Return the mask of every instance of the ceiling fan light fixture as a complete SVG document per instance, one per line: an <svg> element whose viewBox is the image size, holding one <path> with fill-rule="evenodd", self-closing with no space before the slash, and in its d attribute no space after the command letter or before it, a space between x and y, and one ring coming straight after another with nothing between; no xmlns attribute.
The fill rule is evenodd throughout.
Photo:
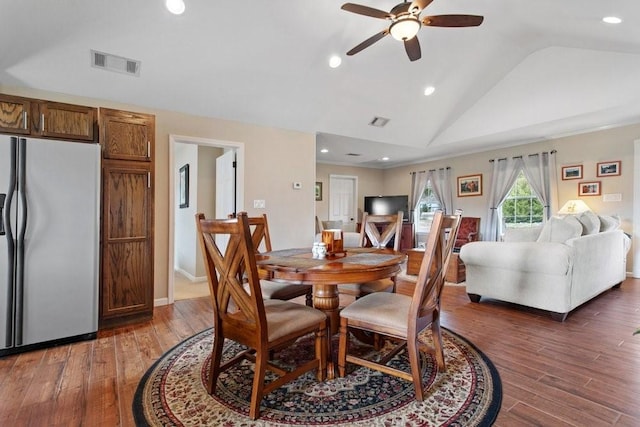
<svg viewBox="0 0 640 427"><path fill-rule="evenodd" d="M416 36L421 26L421 22L414 16L409 14L407 15L398 17L398 19L390 26L389 31L394 38L399 41L404 41L409 40Z"/></svg>

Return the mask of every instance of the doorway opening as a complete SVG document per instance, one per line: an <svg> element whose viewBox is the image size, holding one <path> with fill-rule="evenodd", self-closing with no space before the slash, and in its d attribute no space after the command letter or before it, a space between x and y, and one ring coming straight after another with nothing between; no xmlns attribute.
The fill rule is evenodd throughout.
<svg viewBox="0 0 640 427"><path fill-rule="evenodd" d="M177 135L169 135L169 142L169 246L167 304L175 302L176 284L193 284L184 297L208 295L208 287L195 227L195 213L204 212L206 216L220 218L244 209L244 143ZM185 207L183 193L186 188L181 184L179 170L190 163L190 182L188 186L188 203ZM224 166L221 162L234 162L232 167ZM209 173L214 167L217 174Z"/></svg>

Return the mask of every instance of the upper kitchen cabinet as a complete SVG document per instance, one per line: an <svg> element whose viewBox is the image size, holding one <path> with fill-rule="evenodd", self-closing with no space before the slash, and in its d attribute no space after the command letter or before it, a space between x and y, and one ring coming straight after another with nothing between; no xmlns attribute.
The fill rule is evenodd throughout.
<svg viewBox="0 0 640 427"><path fill-rule="evenodd" d="M57 103L45 101L38 104L39 110L38 132L40 136L52 138L91 141L95 140L95 130L97 123L97 111L95 108L70 104Z"/></svg>
<svg viewBox="0 0 640 427"><path fill-rule="evenodd" d="M32 99L0 94L0 132L7 133L29 135L35 137L73 140L93 142L96 140L97 114L97 108Z"/></svg>
<svg viewBox="0 0 640 427"><path fill-rule="evenodd" d="M3 94L0 94L0 132L4 133L21 134L29 135L31 132L31 127L29 126L29 122L31 111L31 104L30 100Z"/></svg>
<svg viewBox="0 0 640 427"><path fill-rule="evenodd" d="M103 159L125 160L151 161L154 147L155 129L155 117L151 115L120 111L118 110L100 109L101 124L100 129L103 148Z"/></svg>

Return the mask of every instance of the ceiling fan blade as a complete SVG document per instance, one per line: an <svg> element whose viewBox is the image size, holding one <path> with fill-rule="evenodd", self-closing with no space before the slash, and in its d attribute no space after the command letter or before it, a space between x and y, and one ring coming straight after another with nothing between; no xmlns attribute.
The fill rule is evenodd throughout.
<svg viewBox="0 0 640 427"><path fill-rule="evenodd" d="M418 8L421 11L425 9L433 0L414 0L409 8L409 12L414 10L414 8Z"/></svg>
<svg viewBox="0 0 640 427"><path fill-rule="evenodd" d="M394 15L392 15L387 12L377 9L366 6L356 4L352 3L346 3L341 6L341 9L354 13L376 18L383 19L392 19Z"/></svg>
<svg viewBox="0 0 640 427"><path fill-rule="evenodd" d="M417 60L421 58L421 50L417 35L414 37L408 40L404 41L405 50L410 60L413 61Z"/></svg>
<svg viewBox="0 0 640 427"><path fill-rule="evenodd" d="M483 21L484 17L475 15L438 15L436 16L428 16L423 19L421 23L425 26L444 27L466 27L479 26Z"/></svg>
<svg viewBox="0 0 640 427"><path fill-rule="evenodd" d="M386 29L379 33L378 33L359 44L346 53L350 56L355 54L370 46L385 36L390 32Z"/></svg>

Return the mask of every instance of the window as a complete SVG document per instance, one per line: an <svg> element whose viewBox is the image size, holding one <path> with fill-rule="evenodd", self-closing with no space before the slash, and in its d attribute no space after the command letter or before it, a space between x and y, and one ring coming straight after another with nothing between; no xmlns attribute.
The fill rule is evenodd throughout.
<svg viewBox="0 0 640 427"><path fill-rule="evenodd" d="M415 222L414 220L414 225L416 233L429 233L435 211L441 209L441 205L433 190L430 179L429 180L414 214Z"/></svg>
<svg viewBox="0 0 640 427"><path fill-rule="evenodd" d="M543 207L540 201L533 191L522 170L518 176L507 197L501 205L501 212L503 222L507 228L516 228L537 226L542 224L543 220Z"/></svg>

